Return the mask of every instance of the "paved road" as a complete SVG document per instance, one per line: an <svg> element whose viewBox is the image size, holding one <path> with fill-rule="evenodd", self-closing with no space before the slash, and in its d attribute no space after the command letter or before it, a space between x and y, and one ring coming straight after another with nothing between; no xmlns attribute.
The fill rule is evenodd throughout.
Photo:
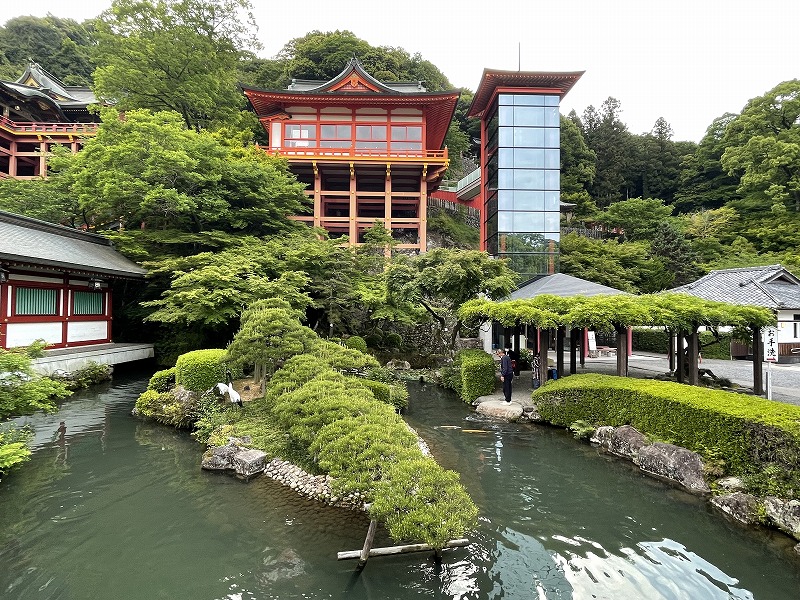
<svg viewBox="0 0 800 600"><path fill-rule="evenodd" d="M800 364L775 364L771 366L773 383L772 398L779 401L800 405ZM751 389L753 384L752 369L752 362L740 360L703 359L701 367L709 369L717 376L726 378L743 387ZM668 358L664 355L637 353L629 358L629 375L633 377L651 377L658 374L668 372ZM616 373L616 357L602 357L598 358L587 358L584 370L578 365L578 373L587 372ZM515 388L530 388L530 372L525 372L520 379L515 380ZM763 363L765 386L766 384L767 363ZM568 355L565 354L565 368L569 369ZM551 351L551 358L556 358Z"/></svg>

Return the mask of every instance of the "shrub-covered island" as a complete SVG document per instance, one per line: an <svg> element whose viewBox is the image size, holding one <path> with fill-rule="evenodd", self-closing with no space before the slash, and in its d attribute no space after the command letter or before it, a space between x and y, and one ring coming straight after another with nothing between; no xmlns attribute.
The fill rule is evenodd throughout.
<svg viewBox="0 0 800 600"><path fill-rule="evenodd" d="M213 447L226 445L230 439L249 438L249 447L261 450L270 458L285 459L311 473L330 475L333 494L358 498L373 517L384 523L393 539L399 542L424 542L437 549L462 535L474 525L478 510L461 485L457 474L443 469L422 451L416 435L408 428L397 412L406 405L408 396L405 386L368 354L321 339L309 329L302 327L290 308L271 302L253 305L242 315L242 327L228 350L206 350L181 356L173 369L157 372L136 404L136 413L173 426L192 429L196 440ZM237 370L248 364L264 375L263 396L245 403L241 408L222 398L214 384L223 382L226 367ZM276 323L291 324L286 336L275 328Z"/></svg>

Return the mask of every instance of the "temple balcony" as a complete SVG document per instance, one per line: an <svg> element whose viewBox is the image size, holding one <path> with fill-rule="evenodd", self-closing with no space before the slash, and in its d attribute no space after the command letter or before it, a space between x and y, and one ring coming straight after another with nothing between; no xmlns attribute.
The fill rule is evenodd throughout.
<svg viewBox="0 0 800 600"><path fill-rule="evenodd" d="M352 148L279 147L258 146L263 150L286 158L294 162L354 162L371 162L380 163L395 162L400 163L404 162L415 163L423 162L441 164L447 164L449 160L447 147L441 150L384 150Z"/></svg>
<svg viewBox="0 0 800 600"><path fill-rule="evenodd" d="M15 134L60 134L67 135L71 134L80 135L94 135L99 127L99 123L58 123L36 122L15 122L4 116L0 115L0 128L4 129Z"/></svg>

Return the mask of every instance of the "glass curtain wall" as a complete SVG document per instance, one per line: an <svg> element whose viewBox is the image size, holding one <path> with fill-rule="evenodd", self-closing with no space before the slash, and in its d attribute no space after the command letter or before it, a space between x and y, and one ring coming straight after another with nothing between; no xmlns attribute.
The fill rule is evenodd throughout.
<svg viewBox="0 0 800 600"><path fill-rule="evenodd" d="M524 94L500 94L489 112L486 128L487 142L487 168L485 188L486 208L486 248L491 255L510 259L510 268L521 274L521 284L542 275L558 272L558 249L560 238L560 124L558 95Z"/></svg>

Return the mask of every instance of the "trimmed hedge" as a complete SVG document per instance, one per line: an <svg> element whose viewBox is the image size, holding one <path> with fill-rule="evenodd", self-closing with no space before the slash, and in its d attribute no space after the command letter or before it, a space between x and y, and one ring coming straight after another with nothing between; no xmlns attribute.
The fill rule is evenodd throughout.
<svg viewBox="0 0 800 600"><path fill-rule="evenodd" d="M465 349L457 352L452 365L443 370L443 384L458 393L465 402L470 403L480 396L493 393L496 386L496 367L494 359L491 355L480 349Z"/></svg>
<svg viewBox="0 0 800 600"><path fill-rule="evenodd" d="M175 386L176 372L176 368L173 367L168 369L157 371L151 377L148 384L148 389L157 391L158 392L167 392Z"/></svg>
<svg viewBox="0 0 800 600"><path fill-rule="evenodd" d="M596 425L619 426L629 424L647 434L695 451L708 459L724 461L727 471L738 475L756 473L768 465L778 465L787 470L795 470L800 462L800 407L735 393L694 387L676 383L615 377L607 375L588 374L571 376L554 381L534 392L534 399L542 417L549 422L566 427L577 421L584 420Z"/></svg>
<svg viewBox="0 0 800 600"><path fill-rule="evenodd" d="M209 389L218 383L225 382L225 367L232 368L234 379L241 376L241 369L222 362L226 352L224 349L206 349L188 352L178 357L175 367L175 383L191 391L201 393Z"/></svg>

